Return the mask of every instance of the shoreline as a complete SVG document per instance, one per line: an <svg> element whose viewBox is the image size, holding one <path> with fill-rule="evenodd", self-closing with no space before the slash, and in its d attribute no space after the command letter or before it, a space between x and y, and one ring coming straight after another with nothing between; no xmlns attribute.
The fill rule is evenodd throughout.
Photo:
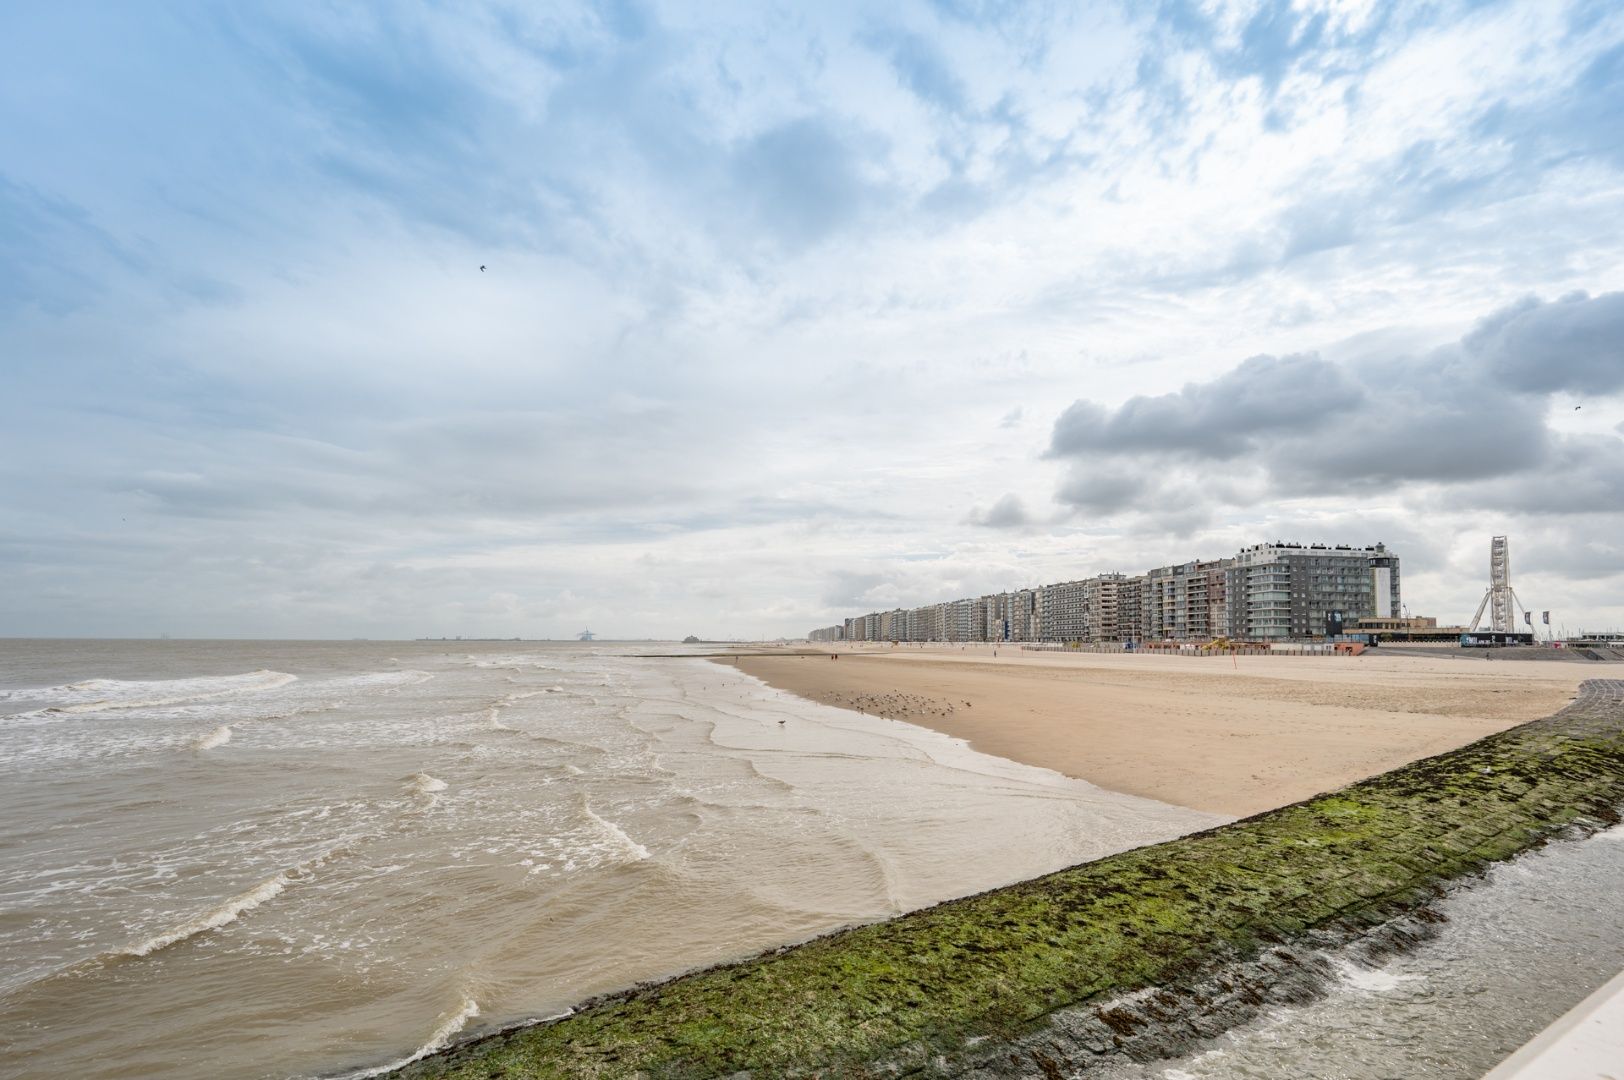
<svg viewBox="0 0 1624 1080"><path fill-rule="evenodd" d="M1590 665L1530 662L1498 665L1464 665L1453 659L1405 656L1345 658L1284 657L1186 658L1178 656L1040 653L972 646L743 654L712 659L810 701L902 720L960 738L984 753L1056 771L1109 790L1236 818L1263 812L1429 757L1555 712L1572 700Z"/></svg>
<svg viewBox="0 0 1624 1080"><path fill-rule="evenodd" d="M1575 702L1553 715L1336 791L1240 821L727 965L593 1000L564 1019L470 1041L394 1074L409 1077L594 1077L860 1074L999 1077L1050 1074L1124 1058L1146 1060L1184 1053L1254 1017L1268 1004L1312 1001L1333 981L1311 958L1311 951L1349 946L1372 956L1409 949L1442 917L1430 906L1441 894L1492 866L1562 836L1582 836L1619 822L1624 796L1624 680L1587 680Z"/></svg>

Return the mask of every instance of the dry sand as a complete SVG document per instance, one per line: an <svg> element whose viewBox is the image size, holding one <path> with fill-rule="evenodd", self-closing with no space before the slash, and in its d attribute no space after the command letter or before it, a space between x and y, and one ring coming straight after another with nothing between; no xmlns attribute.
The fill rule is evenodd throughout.
<svg viewBox="0 0 1624 1080"><path fill-rule="evenodd" d="M840 646L819 652L739 656L727 662L773 686L816 701L907 721L965 739L980 751L1055 770L1109 789L1221 814L1248 815L1281 806L1549 714L1566 705L1583 679L1609 676L1619 666L1541 661L1490 663L1453 656L1215 657L1025 653L1006 647L933 648Z"/></svg>

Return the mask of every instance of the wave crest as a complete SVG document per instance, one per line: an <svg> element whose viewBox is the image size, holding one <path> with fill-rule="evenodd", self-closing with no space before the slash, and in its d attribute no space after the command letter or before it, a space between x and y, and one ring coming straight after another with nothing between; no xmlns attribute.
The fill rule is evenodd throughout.
<svg viewBox="0 0 1624 1080"><path fill-rule="evenodd" d="M592 822L596 830L602 835L630 862L644 861L652 857L645 847L634 840L619 826L613 822L598 815L583 798L582 809L584 816Z"/></svg>
<svg viewBox="0 0 1624 1080"><path fill-rule="evenodd" d="M82 713L188 704L244 694L274 690L298 680L294 674L263 669L238 675L168 680L137 680L91 679L53 687L0 692L0 700L36 700L51 703L53 712Z"/></svg>
<svg viewBox="0 0 1624 1080"><path fill-rule="evenodd" d="M292 883L307 876L342 852L343 848L335 848L279 873L230 898L210 911L176 927L116 952L115 956L144 957L182 941L235 922L245 913L278 896Z"/></svg>

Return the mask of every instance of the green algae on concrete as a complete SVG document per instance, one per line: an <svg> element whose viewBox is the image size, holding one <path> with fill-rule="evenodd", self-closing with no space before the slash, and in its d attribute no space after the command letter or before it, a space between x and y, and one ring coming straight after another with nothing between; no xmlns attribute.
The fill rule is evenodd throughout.
<svg viewBox="0 0 1624 1080"><path fill-rule="evenodd" d="M1226 992L1262 1001L1258 991L1224 976L1224 965L1272 956L1277 967L1295 962L1275 947L1305 936L1336 941L1420 907L1443 886L1543 842L1566 828L1616 822L1624 797L1624 680L1591 680L1563 712L1313 799L1212 830L1114 856L757 957L590 1002L565 1019L490 1036L415 1063L396 1074L407 1077L506 1078L666 1078L1003 1074L985 1065L1002 1048L1021 1048L1016 1074L1061 1075L1060 1064L1078 1068L1075 1053L1106 1055L1131 1044L1141 1028L1161 1022L1182 1028L1186 1037L1217 1033L1187 1015L1189 1005ZM1089 1024L1045 1051L1031 1049L1063 1015L1078 1015L1088 1009Z"/></svg>

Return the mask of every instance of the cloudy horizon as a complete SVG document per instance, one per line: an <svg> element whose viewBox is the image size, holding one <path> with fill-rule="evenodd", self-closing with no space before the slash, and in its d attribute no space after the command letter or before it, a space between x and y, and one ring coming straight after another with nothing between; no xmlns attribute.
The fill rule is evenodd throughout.
<svg viewBox="0 0 1624 1080"><path fill-rule="evenodd" d="M1518 595L1568 631L1624 628L1624 8L1585 0L1394 5L1328 0L1033 5L941 0L892 8L625 3L522 5L18 5L0 19L0 636L350 637L793 636L862 612L1227 554L1262 540L1388 545L1401 555L1406 607L1447 624L1469 619L1487 583L1489 537L1509 534Z"/></svg>

